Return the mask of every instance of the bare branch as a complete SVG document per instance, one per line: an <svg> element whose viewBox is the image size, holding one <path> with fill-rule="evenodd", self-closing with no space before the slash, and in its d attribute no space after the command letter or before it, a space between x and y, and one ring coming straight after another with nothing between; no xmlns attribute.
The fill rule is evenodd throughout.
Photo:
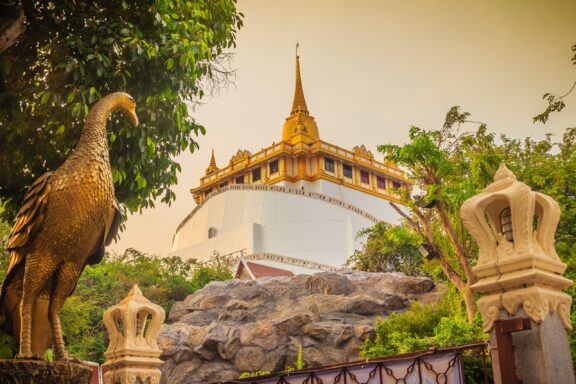
<svg viewBox="0 0 576 384"><path fill-rule="evenodd" d="M389 203L392 207L394 209L414 228L417 232L422 233L422 231L418 223L413 220L394 203L395 202L390 201Z"/></svg>

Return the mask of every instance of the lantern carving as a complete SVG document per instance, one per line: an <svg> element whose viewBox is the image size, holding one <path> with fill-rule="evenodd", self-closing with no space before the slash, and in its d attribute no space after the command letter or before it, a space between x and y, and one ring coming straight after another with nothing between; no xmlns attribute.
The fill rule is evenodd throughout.
<svg viewBox="0 0 576 384"><path fill-rule="evenodd" d="M138 286L134 285L126 298L119 303L107 309L104 315L104 323L109 334L110 344L104 356L108 359L103 366L105 370L104 379L105 384L127 384L140 383L159 384L161 373L158 367L163 363L159 358L161 351L156 342L156 338L164 321L165 313L162 307L151 302L143 296Z"/></svg>
<svg viewBox="0 0 576 384"><path fill-rule="evenodd" d="M558 312L565 328L572 329L570 318L571 297L561 291L572 285L572 281L561 276L567 265L561 262L554 248L554 236L560 216L560 209L558 203L550 197L541 193L532 191L528 186L516 180L515 175L502 163L494 176L494 182L489 185L480 193L465 201L461 208L461 217L465 226L479 246L478 264L472 269L479 280L472 286L472 290L486 294L477 303L483 318L484 331L488 332L503 310L514 316L520 307L533 321L542 322L551 312Z"/></svg>

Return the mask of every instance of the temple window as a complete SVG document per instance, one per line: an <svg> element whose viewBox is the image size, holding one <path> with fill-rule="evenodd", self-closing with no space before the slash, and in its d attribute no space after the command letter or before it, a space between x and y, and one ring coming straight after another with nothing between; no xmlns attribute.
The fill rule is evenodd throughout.
<svg viewBox="0 0 576 384"><path fill-rule="evenodd" d="M258 181L261 179L261 169L259 168L255 168L257 169L252 170L252 180L253 182Z"/></svg>
<svg viewBox="0 0 576 384"><path fill-rule="evenodd" d="M210 227L208 231L208 237L209 239L215 237L216 235L216 228L212 227Z"/></svg>
<svg viewBox="0 0 576 384"><path fill-rule="evenodd" d="M277 173L279 168L279 164L278 160L275 160L269 163L269 168L270 174L272 174Z"/></svg>
<svg viewBox="0 0 576 384"><path fill-rule="evenodd" d="M325 170L330 172L334 172L334 159L324 158L324 166Z"/></svg>
<svg viewBox="0 0 576 384"><path fill-rule="evenodd" d="M352 172L352 166L348 164L344 164L343 167L343 176L348 178L352 178L353 173Z"/></svg>
<svg viewBox="0 0 576 384"><path fill-rule="evenodd" d="M379 176L377 176L377 187L380 189L386 189L386 185L385 180L383 177Z"/></svg>
<svg viewBox="0 0 576 384"><path fill-rule="evenodd" d="M235 181L236 184L244 184L244 179L245 179L244 175L237 177Z"/></svg>
<svg viewBox="0 0 576 384"><path fill-rule="evenodd" d="M212 188L207 188L209 189L206 189L204 193L206 197L212 192Z"/></svg>
<svg viewBox="0 0 576 384"><path fill-rule="evenodd" d="M397 189L401 188L401 184L395 181L393 183L393 188L396 189Z"/></svg>
<svg viewBox="0 0 576 384"><path fill-rule="evenodd" d="M228 185L228 181L224 181L226 182L222 182L219 187L222 188L226 187Z"/></svg>
<svg viewBox="0 0 576 384"><path fill-rule="evenodd" d="M360 173L360 178L362 183L369 184L369 173L366 171L361 170Z"/></svg>

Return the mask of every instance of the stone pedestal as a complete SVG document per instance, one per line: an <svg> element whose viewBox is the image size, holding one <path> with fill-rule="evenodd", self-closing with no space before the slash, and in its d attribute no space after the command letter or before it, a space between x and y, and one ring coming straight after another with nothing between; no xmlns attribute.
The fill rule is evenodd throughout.
<svg viewBox="0 0 576 384"><path fill-rule="evenodd" d="M513 347L523 353L515 353L515 362L518 378L524 384L555 383L574 383L575 381L569 344L564 326L558 313L552 313L539 323L531 321L531 330L512 333ZM523 311L519 311L518 315L522 316Z"/></svg>
<svg viewBox="0 0 576 384"><path fill-rule="evenodd" d="M50 362L31 360L23 360L11 359L9 360L0 360L0 384L90 384L93 372L91 368L82 364L70 362Z"/></svg>

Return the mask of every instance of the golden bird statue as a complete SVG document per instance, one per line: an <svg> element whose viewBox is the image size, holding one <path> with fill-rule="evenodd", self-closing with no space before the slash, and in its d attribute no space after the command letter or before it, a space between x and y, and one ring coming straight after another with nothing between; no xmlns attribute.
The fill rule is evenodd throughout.
<svg viewBox="0 0 576 384"><path fill-rule="evenodd" d="M106 96L93 106L86 117L81 136L75 150L56 171L45 173L34 182L27 192L8 239L7 249L10 253L10 260L0 294L0 326L19 340L19 352L16 357L27 359L42 359L46 350L53 345L55 360L68 360L60 323L60 311L65 301L72 293L85 266L96 264L102 259L105 246L110 244L117 232L121 216L115 196L109 157L106 123L112 111L119 110L127 115L134 125L138 125L134 99L126 93L118 92Z"/></svg>

